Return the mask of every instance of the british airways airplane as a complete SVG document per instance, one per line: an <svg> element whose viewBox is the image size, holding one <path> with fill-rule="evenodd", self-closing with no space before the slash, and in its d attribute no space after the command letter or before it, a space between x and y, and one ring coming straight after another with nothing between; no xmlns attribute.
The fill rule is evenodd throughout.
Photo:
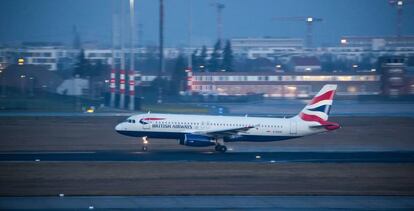
<svg viewBox="0 0 414 211"><path fill-rule="evenodd" d="M223 144L226 142L251 141L262 142L286 140L338 129L341 126L337 123L327 121L332 104L337 85L327 84L317 94L304 108L298 115L290 118L271 118L240 116L223 116L201 115L158 114L153 113L141 114L131 116L125 121L116 125L115 130L119 133L127 136L138 137L142 137L144 152L148 149L149 138L160 138L180 140L178 144L195 147L200 147L215 146L215 150L221 152L227 152L227 147Z"/></svg>

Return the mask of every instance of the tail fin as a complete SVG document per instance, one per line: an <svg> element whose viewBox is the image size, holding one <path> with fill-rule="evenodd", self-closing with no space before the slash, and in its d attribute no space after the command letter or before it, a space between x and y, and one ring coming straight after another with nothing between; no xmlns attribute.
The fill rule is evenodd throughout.
<svg viewBox="0 0 414 211"><path fill-rule="evenodd" d="M329 115L330 109L332 105L335 92L337 88L337 84L328 84L323 86L323 87L316 95L304 108L300 113L299 116L303 121L314 121L319 123L327 129L335 129L339 128L339 124L335 123L327 122Z"/></svg>

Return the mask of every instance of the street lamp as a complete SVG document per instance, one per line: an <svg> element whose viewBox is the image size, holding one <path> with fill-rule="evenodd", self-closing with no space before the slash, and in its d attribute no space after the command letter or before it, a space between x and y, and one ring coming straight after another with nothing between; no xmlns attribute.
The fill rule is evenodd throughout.
<svg viewBox="0 0 414 211"><path fill-rule="evenodd" d="M18 65L24 65L25 60L23 58L19 58L18 61Z"/></svg>

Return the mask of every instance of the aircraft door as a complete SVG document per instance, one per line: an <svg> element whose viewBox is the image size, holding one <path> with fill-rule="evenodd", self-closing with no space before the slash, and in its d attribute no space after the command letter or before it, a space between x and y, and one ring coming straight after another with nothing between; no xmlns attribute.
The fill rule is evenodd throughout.
<svg viewBox="0 0 414 211"><path fill-rule="evenodd" d="M206 128L207 124L205 121L202 121L199 129L203 130L204 129Z"/></svg>
<svg viewBox="0 0 414 211"><path fill-rule="evenodd" d="M293 135L297 134L297 122L294 120L290 120L290 134Z"/></svg>

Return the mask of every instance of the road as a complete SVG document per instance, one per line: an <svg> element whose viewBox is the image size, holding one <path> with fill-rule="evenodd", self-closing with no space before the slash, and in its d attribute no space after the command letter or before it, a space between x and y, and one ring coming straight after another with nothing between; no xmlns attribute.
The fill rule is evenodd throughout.
<svg viewBox="0 0 414 211"><path fill-rule="evenodd" d="M302 210L306 209L319 210L387 210L412 210L414 207L414 197L410 196L161 196L106 196L104 197L6 197L0 197L0 209L8 210L19 209L35 209L39 210L66 209L86 210L97 209L120 209L124 210L163 209L231 209L254 210L260 209L273 210L284 210L289 209Z"/></svg>
<svg viewBox="0 0 414 211"><path fill-rule="evenodd" d="M45 151L13 152L4 152L0 153L0 162L13 161L121 161L136 161L140 162L145 161L204 162L265 162L278 163L282 162L327 163L414 163L414 152L410 151L395 151L373 152L237 152L219 153L208 150L203 151L152 151L148 152L134 151L53 151L49 152Z"/></svg>

